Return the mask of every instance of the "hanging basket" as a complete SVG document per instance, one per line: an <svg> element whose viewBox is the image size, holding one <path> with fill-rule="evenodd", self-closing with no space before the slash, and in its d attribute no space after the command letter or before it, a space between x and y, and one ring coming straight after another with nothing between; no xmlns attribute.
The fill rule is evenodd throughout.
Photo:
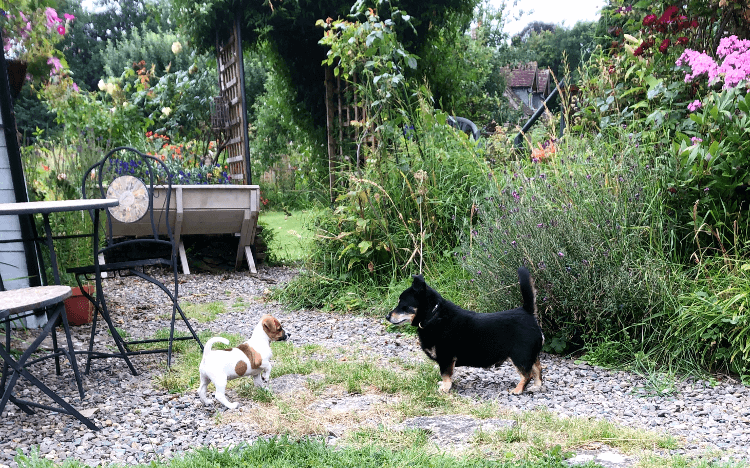
<svg viewBox="0 0 750 468"><path fill-rule="evenodd" d="M6 62L7 66L7 71L11 93L14 100L18 97L26 79L27 63L19 60L10 60Z"/></svg>

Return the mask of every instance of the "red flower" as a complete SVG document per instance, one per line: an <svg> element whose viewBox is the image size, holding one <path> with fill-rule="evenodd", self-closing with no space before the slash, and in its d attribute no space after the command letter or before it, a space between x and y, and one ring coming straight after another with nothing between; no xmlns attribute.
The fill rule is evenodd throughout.
<svg viewBox="0 0 750 468"><path fill-rule="evenodd" d="M692 28L697 28L698 26L698 21L694 19L694 20L691 21L690 26Z"/></svg>
<svg viewBox="0 0 750 468"><path fill-rule="evenodd" d="M643 53L643 45L639 45L633 52L634 56L641 56Z"/></svg>
<svg viewBox="0 0 750 468"><path fill-rule="evenodd" d="M673 194L677 192L676 188L672 187L669 187L668 191Z"/></svg>
<svg viewBox="0 0 750 468"><path fill-rule="evenodd" d="M659 19L659 23L670 23L673 19L674 15L679 11L678 7L677 7L673 5L667 8Z"/></svg>
<svg viewBox="0 0 750 468"><path fill-rule="evenodd" d="M663 40L659 47L659 51L662 53L666 53L671 43L671 42L669 38Z"/></svg>
<svg viewBox="0 0 750 468"><path fill-rule="evenodd" d="M647 50L652 47L655 43L656 42L652 39L647 39L639 46L643 48L643 50Z"/></svg>
<svg viewBox="0 0 750 468"><path fill-rule="evenodd" d="M643 26L649 26L655 23L657 19L656 15L652 14L650 14L645 17L643 21Z"/></svg>
<svg viewBox="0 0 750 468"><path fill-rule="evenodd" d="M679 37L675 43L675 45L682 45L687 44L689 40L688 37L682 36L680 37Z"/></svg>

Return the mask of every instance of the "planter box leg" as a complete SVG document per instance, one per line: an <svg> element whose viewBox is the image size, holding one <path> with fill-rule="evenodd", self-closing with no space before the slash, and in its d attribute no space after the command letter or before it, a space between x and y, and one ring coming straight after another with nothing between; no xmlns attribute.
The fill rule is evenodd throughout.
<svg viewBox="0 0 750 468"><path fill-rule="evenodd" d="M187 259L183 241L181 239L178 246L178 247L181 264L183 272L183 274L188 275L190 274L190 272Z"/></svg>
<svg viewBox="0 0 750 468"><path fill-rule="evenodd" d="M249 246L245 246L244 248L245 254L249 269L252 273L257 274L257 270L255 264L252 254L251 247Z"/></svg>

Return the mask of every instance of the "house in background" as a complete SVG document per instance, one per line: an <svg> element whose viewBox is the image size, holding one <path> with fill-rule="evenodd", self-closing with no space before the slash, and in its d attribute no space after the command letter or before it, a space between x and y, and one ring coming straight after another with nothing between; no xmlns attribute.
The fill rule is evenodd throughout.
<svg viewBox="0 0 750 468"><path fill-rule="evenodd" d="M552 82L551 72L548 68L542 69L538 68L537 62L530 62L516 68L504 67L500 69L500 73L506 79L506 88L503 95L508 99L511 107L515 110L521 110L525 115L530 116L542 105L553 89Z"/></svg>

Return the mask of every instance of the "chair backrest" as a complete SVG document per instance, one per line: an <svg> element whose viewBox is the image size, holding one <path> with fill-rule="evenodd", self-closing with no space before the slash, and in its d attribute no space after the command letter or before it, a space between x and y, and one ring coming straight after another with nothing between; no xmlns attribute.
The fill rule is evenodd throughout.
<svg viewBox="0 0 750 468"><path fill-rule="evenodd" d="M173 256L176 248L168 214L169 208L173 176L163 161L129 147L119 147L108 152L104 158L95 164L85 173L82 188L83 198L116 198L120 200L120 205L106 210L106 234L107 246L101 252L114 248L123 249L138 243L147 242L156 245L171 246ZM118 231L138 233L138 238L116 242L114 238L120 235ZM137 225L137 229L133 230L131 226L125 229L120 227L130 225Z"/></svg>
<svg viewBox="0 0 750 468"><path fill-rule="evenodd" d="M447 120L447 124L473 137L474 141L479 140L481 134L478 128L471 120L461 117L449 116Z"/></svg>

